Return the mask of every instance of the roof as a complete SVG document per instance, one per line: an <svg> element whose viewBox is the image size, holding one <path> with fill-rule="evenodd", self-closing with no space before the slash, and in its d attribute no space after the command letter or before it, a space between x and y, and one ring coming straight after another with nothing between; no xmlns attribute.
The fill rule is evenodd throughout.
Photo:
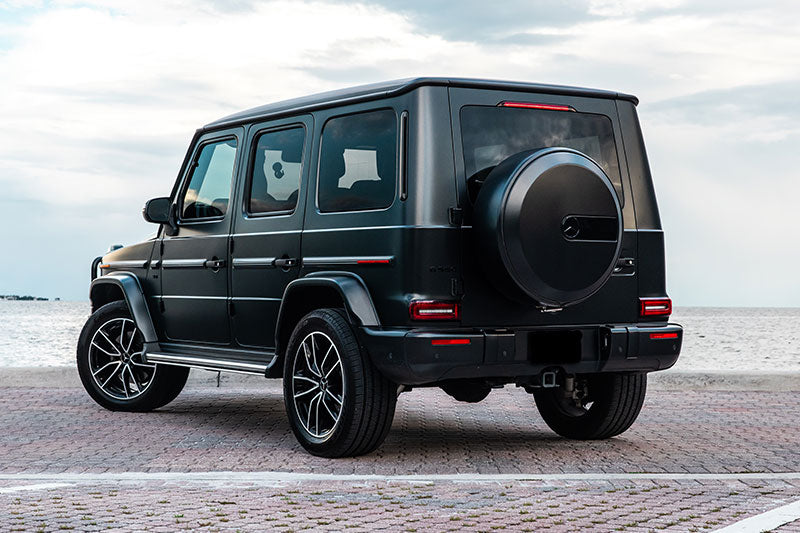
<svg viewBox="0 0 800 533"><path fill-rule="evenodd" d="M507 90L613 99L623 99L638 104L638 99L632 95L604 90L566 86L520 82L459 78L412 78L382 82L325 92L264 105L232 114L207 124L203 129L210 129L222 126L229 126L258 119L262 119L300 111L304 112L341 105L397 96L423 86L436 86Z"/></svg>

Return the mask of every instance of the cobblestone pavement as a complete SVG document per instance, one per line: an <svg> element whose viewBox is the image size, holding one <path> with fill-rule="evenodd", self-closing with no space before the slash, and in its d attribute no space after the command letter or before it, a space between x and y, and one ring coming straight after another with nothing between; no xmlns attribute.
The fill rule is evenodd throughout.
<svg viewBox="0 0 800 533"><path fill-rule="evenodd" d="M529 395L512 388L495 391L482 404L458 404L436 388L401 395L392 432L377 453L356 459L328 460L308 456L296 443L286 422L278 383L268 382L263 389L188 389L170 406L149 414L111 413L95 405L81 389L0 389L0 530L143 530L302 530L539 530L709 531L800 499L800 476L780 475L800 471L800 393L651 391L637 423L623 436L603 442L571 442L558 438L545 427ZM386 476L376 478L257 481L232 474L227 481L157 478L156 472L278 471L299 473ZM634 473L687 473L686 478L650 479ZM800 532L800 520L780 527L779 531ZM462 473L468 475L456 480L425 477ZM524 474L556 474L548 479L525 479ZM418 474L415 482L392 476ZM142 472L140 479L123 476L123 472ZM611 474L594 479L584 473ZM497 474L510 474L513 479L500 479ZM469 473L489 476L470 479Z"/></svg>

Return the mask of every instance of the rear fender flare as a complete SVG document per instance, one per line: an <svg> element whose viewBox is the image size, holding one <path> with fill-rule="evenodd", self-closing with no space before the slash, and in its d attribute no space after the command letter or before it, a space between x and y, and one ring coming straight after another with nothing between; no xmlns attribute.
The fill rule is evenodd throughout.
<svg viewBox="0 0 800 533"><path fill-rule="evenodd" d="M293 316L292 307L301 294L314 289L324 289L335 291L340 297L351 324L358 326L380 326L380 322L370 294L363 280L357 275L346 272L315 272L291 282L285 289L277 319L275 336L276 344L276 353L281 354L296 322L301 317ZM302 307L310 309L320 307L312 302L308 302Z"/></svg>

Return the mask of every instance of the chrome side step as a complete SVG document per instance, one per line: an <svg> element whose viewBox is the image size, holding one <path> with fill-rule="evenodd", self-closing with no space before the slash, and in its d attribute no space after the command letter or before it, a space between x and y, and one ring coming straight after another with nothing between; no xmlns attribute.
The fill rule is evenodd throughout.
<svg viewBox="0 0 800 533"><path fill-rule="evenodd" d="M148 363L155 363L196 368L208 370L234 372L240 373L264 375L270 364L253 363L229 360L215 359L203 357L170 354L154 352L150 352L146 354L146 359Z"/></svg>

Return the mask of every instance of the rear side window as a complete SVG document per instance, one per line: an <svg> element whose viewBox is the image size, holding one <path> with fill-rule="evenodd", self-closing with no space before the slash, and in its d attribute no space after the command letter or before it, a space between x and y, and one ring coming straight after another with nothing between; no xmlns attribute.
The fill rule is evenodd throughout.
<svg viewBox="0 0 800 533"><path fill-rule="evenodd" d="M519 152L552 147L565 147L577 150L587 155L600 165L616 188L621 200L622 194L619 166L611 121L604 115L559 111L504 107L466 106L461 109L461 127L466 176L470 198L474 202L481 184L492 169L503 160Z"/></svg>
<svg viewBox="0 0 800 533"><path fill-rule="evenodd" d="M324 126L321 139L321 148L318 181L318 205L321 212L350 211L385 208L391 205L395 197L397 165L397 120L394 110L380 110L330 119Z"/></svg>
<svg viewBox="0 0 800 533"><path fill-rule="evenodd" d="M235 138L204 144L198 155L187 187L181 202L181 219L211 218L224 216L227 211L230 194L231 184L236 157L237 144Z"/></svg>
<svg viewBox="0 0 800 533"><path fill-rule="evenodd" d="M263 133L257 137L254 150L249 194L247 198L247 212L251 214L261 214L293 211L297 204L301 177L302 159L305 141L305 130L301 125L291 128Z"/></svg>

